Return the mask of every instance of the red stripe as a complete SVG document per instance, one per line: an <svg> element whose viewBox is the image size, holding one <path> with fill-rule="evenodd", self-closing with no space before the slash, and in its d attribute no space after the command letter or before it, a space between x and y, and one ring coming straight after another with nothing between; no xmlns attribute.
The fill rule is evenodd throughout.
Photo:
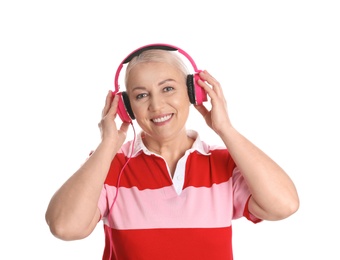
<svg viewBox="0 0 340 260"><path fill-rule="evenodd" d="M208 260L219 259L232 260L231 227L225 228L214 228L201 229L197 228L189 229L162 229L140 230L113 230L104 225L107 239L103 256L103 260L109 260L109 256L110 244L108 232L112 231L112 237L114 241L114 246L111 259L137 259L141 260L160 259L164 260L171 259L181 260L194 259L210 259Z"/></svg>
<svg viewBox="0 0 340 260"><path fill-rule="evenodd" d="M129 162L122 173L122 176L120 182L119 187L125 187L127 188L136 187L141 190L148 189L156 189L172 185L172 182L166 167L165 161L161 158L151 155L150 156L143 153L135 157L131 158ZM118 175L128 158L122 154L117 154L112 163L105 183L112 186L116 186L117 182Z"/></svg>
<svg viewBox="0 0 340 260"><path fill-rule="evenodd" d="M219 184L228 181L232 174L235 167L235 164L231 157L226 149L222 150L217 150L211 151L211 156L206 156L201 154L197 152L191 153L187 161L186 174L185 181L183 189L189 186L200 187L210 187L214 184Z"/></svg>
<svg viewBox="0 0 340 260"><path fill-rule="evenodd" d="M227 149L222 150L216 150L212 151L210 156L203 155L197 152L194 152L189 155L186 166L186 174L184 188L189 186L200 187L210 187L214 184L217 184L228 181L232 174L235 165ZM141 190L148 189L157 189L168 186L171 186L172 184L165 162L163 159L154 155L147 155L143 153L136 157L132 157L122 173L122 175L119 186L128 188L135 187ZM118 175L127 160L126 156L122 154L117 154L111 165L108 176L105 183L111 186L116 186Z"/></svg>

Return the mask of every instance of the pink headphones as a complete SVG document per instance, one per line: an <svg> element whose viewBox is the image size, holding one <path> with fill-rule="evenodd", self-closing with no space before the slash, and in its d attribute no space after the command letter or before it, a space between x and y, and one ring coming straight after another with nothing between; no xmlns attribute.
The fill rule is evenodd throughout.
<svg viewBox="0 0 340 260"><path fill-rule="evenodd" d="M198 70L196 65L193 59L183 50L175 46L166 44L151 44L143 46L135 50L126 57L121 63L116 71L114 85L115 83L115 90L113 93L116 95L120 95L120 98L118 106L118 114L122 121L131 123L135 117L131 107L129 99L127 93L124 91L119 93L119 85L118 81L120 72L124 65L131 61L134 57L147 50L154 49L158 49L170 51L177 51L185 56L190 62L194 69L195 73L187 75L187 87L189 99L192 104L199 105L206 101L207 101L207 95L203 88L200 87L197 82L199 79L199 74L200 70Z"/></svg>

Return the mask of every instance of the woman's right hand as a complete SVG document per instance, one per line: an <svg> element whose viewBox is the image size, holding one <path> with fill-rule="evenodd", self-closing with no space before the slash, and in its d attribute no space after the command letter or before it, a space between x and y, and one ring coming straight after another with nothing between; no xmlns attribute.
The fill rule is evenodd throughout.
<svg viewBox="0 0 340 260"><path fill-rule="evenodd" d="M116 122L118 104L120 96L118 95L114 95L111 89L106 96L105 105L102 111L102 116L101 121L97 124L100 129L102 142L107 142L105 141L111 142L115 145L117 150L121 147L124 142L125 141L129 125L129 123L123 122L118 130Z"/></svg>

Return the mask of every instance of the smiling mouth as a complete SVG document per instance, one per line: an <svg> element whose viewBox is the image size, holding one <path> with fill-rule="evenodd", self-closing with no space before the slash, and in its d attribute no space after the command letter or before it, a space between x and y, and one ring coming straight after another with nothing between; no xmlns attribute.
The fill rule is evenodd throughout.
<svg viewBox="0 0 340 260"><path fill-rule="evenodd" d="M160 123L164 122L168 120L172 117L173 114L171 114L161 117L153 119L151 120L156 123Z"/></svg>

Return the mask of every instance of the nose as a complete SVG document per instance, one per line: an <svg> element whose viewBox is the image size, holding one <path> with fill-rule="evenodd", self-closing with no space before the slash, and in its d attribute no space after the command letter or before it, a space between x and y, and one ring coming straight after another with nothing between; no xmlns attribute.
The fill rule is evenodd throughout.
<svg viewBox="0 0 340 260"><path fill-rule="evenodd" d="M150 104L149 102L149 110L152 111L159 111L164 105L164 100L159 94L158 96L152 95L149 100Z"/></svg>

